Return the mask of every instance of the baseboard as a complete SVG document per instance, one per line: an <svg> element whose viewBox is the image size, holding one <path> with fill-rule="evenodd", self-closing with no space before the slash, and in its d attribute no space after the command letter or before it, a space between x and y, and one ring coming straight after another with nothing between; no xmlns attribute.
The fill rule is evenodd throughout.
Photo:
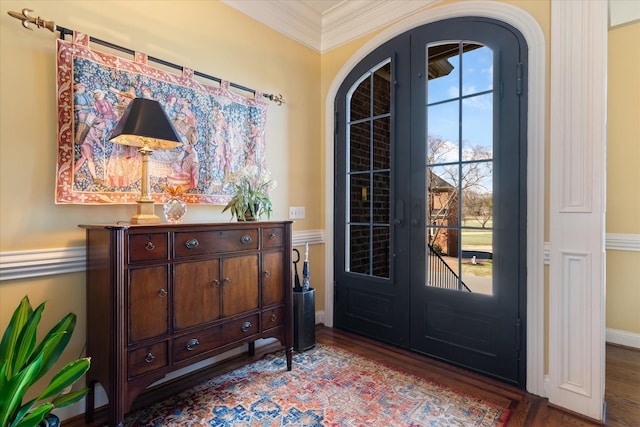
<svg viewBox="0 0 640 427"><path fill-rule="evenodd" d="M640 349L640 334L621 330L606 328L606 342L609 343Z"/></svg>

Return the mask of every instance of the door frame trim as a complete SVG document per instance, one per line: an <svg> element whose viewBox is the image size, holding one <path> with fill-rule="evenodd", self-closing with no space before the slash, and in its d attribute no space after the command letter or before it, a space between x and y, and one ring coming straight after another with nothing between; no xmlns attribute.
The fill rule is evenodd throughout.
<svg viewBox="0 0 640 427"><path fill-rule="evenodd" d="M531 393L544 396L545 327L544 250L545 187L545 159L546 104L546 47L544 34L535 18L522 9L500 2L478 1L466 1L459 3L430 8L390 27L374 37L350 57L336 74L328 90L325 102L325 207L326 240L325 249L325 325L333 327L334 265L333 261L334 229L333 217L334 213L333 191L334 169L334 100L340 85L352 69L365 57L383 43L415 27L450 18L473 16L491 18L510 24L521 32L528 45L528 81L527 136L528 140L527 165L527 318L526 326L527 346L527 390Z"/></svg>

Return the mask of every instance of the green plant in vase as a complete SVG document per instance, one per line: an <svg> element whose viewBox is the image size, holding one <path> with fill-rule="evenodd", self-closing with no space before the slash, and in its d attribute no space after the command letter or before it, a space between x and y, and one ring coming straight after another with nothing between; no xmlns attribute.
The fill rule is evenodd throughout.
<svg viewBox="0 0 640 427"><path fill-rule="evenodd" d="M90 358L81 358L69 363L56 373L42 393L27 402L23 403L27 390L53 368L69 341L76 323L76 315L72 313L67 314L50 330L40 343L36 346L37 329L46 303L40 304L34 311L25 295L14 312L0 343L0 427L29 427L36 426L55 408L63 407L76 403L87 393L87 388L70 392L71 387L87 372L90 366Z"/></svg>
<svg viewBox="0 0 640 427"><path fill-rule="evenodd" d="M235 193L222 212L229 210L232 218L236 217L240 221L252 221L257 220L265 214L270 219L272 211L272 203L269 197L268 193L276 187L277 183L271 179L269 170L260 168L256 166L250 166L239 171L233 178L232 187Z"/></svg>

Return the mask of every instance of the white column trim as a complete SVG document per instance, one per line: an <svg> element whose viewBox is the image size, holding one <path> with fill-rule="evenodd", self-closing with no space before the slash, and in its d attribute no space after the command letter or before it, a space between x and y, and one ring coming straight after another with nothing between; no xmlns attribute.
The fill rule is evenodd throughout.
<svg viewBox="0 0 640 427"><path fill-rule="evenodd" d="M580 2L551 0L551 49L550 150L553 154L550 159L550 227L549 308L549 380L546 384L546 393L550 402L597 420L603 420L605 373L605 245L604 214L605 208L606 84L607 32L607 2Z"/></svg>
<svg viewBox="0 0 640 427"><path fill-rule="evenodd" d="M527 120L528 124L527 187L527 360L527 391L542 396L544 392L544 219L544 189L545 99L547 91L545 77L546 58L544 34L536 20L522 9L502 2L484 1L465 1L426 9L390 27L373 38L352 55L336 75L328 91L325 106L325 135L326 181L325 218L326 224L325 287L325 324L333 326L333 291L334 287L333 264L334 205L332 189L334 185L334 100L340 85L354 66L378 46L402 33L418 26L450 18L466 16L478 16L496 19L512 25L521 32L528 44L528 99Z"/></svg>

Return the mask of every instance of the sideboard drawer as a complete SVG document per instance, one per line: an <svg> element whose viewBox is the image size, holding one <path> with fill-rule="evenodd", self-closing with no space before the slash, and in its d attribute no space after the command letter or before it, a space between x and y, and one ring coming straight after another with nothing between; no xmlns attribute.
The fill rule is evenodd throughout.
<svg viewBox="0 0 640 427"><path fill-rule="evenodd" d="M283 227L274 227L272 228L266 228L262 230L263 236L262 235L263 241L263 247L267 248L278 247L283 245Z"/></svg>
<svg viewBox="0 0 640 427"><path fill-rule="evenodd" d="M174 236L174 250L176 258L200 255L249 250L256 250L258 247L258 229L239 229L235 230L231 230L188 232L176 232Z"/></svg>
<svg viewBox="0 0 640 427"><path fill-rule="evenodd" d="M282 325L284 320L283 307L279 307L274 309L264 311L262 314L262 330L265 331L278 326Z"/></svg>
<svg viewBox="0 0 640 427"><path fill-rule="evenodd" d="M136 262L168 259L168 233L146 233L144 234L129 234L128 239L128 245L129 249L128 254L130 263Z"/></svg>
<svg viewBox="0 0 640 427"><path fill-rule="evenodd" d="M179 362L217 348L234 342L239 341L252 335L258 334L258 315L254 315L210 328L201 330L175 339L173 349L174 361Z"/></svg>
<svg viewBox="0 0 640 427"><path fill-rule="evenodd" d="M168 365L168 345L166 341L135 350L130 351L128 354L128 374L130 378L164 367Z"/></svg>

